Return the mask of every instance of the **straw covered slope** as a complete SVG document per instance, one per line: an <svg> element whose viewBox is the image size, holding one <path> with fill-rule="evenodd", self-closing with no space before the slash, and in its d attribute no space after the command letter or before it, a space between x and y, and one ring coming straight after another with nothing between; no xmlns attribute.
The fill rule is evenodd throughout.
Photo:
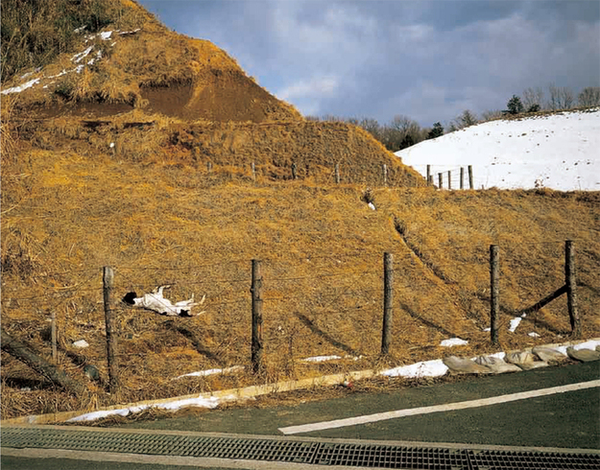
<svg viewBox="0 0 600 470"><path fill-rule="evenodd" d="M402 364L448 355L439 342L457 335L470 343L451 352L465 357L497 350L484 330L489 324L489 244L501 245L502 293L500 348L565 341L571 332L564 297L525 318L514 333L507 332L510 321L524 309L563 285L563 240L575 239L583 336L600 335L598 266L600 262L599 193L481 191L441 192L424 186L422 177L404 165L363 130L341 123L310 123L248 79L230 57L208 42L189 39L166 30L134 2L82 0L73 12L88 11L88 17L76 17L68 31L87 23L88 33L46 44L34 64L17 54L2 90L23 87L2 95L2 222L1 226L2 328L51 361L50 318L57 317L59 367L85 386L85 392L73 397L4 351L2 355L2 418L97 407L357 369ZM145 293L164 283L172 286L164 295L174 301L207 295L203 314L189 318L169 317L127 307L120 300L126 292ZM265 363L262 375L250 373L251 262L254 258L262 261ZM114 268L113 311L122 388L119 394L108 394L102 279L103 266ZM394 310L390 356L380 358L384 251L394 254ZM239 365L235 373L178 378L182 374ZM305 357L337 355L333 363L305 362ZM69 7L69 0L49 0L42 5ZM98 367L100 380L89 380L89 364ZM339 164L341 184L335 183L334 165ZM73 345L82 338L90 345L83 350ZM16 13L3 3L3 33L6 13ZM44 24L55 24L49 9ZM235 81L239 94L229 94Z"/></svg>
<svg viewBox="0 0 600 470"><path fill-rule="evenodd" d="M291 106L275 98L251 79L227 53L207 40L193 39L168 30L134 2L115 0L97 0L85 2L93 13L96 3L106 10L104 20L98 23L94 32L88 24L71 23L72 30L63 32L69 39L67 51L58 50L52 62L16 72L3 83L4 94L8 87L31 85L21 92L21 106L34 106L37 114L48 116L69 113L88 116L108 115L135 109L142 109L150 114L157 113L189 120L262 122L266 120L301 119L300 114ZM68 1L55 1L54 11L41 11L49 17Z"/></svg>

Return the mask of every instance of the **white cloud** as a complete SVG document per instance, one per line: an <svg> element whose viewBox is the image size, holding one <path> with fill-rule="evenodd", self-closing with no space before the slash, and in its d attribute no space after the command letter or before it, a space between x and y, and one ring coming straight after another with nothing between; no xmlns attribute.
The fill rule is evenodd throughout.
<svg viewBox="0 0 600 470"><path fill-rule="evenodd" d="M332 76L326 76L324 77L314 77L307 79L300 79L290 85L275 93L278 98L295 103L302 113L306 115L314 115L321 112L320 105L321 100L335 94L339 87L339 82L337 78Z"/></svg>

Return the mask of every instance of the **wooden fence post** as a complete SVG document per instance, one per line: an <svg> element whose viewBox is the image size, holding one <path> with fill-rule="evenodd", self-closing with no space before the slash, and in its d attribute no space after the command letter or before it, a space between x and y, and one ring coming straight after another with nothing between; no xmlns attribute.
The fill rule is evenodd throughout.
<svg viewBox="0 0 600 470"><path fill-rule="evenodd" d="M385 164L383 164L383 182L384 186L387 186L387 173L388 173L387 169L387 165Z"/></svg>
<svg viewBox="0 0 600 470"><path fill-rule="evenodd" d="M207 172L210 173L212 172L212 162L208 161L207 164Z"/></svg>
<svg viewBox="0 0 600 470"><path fill-rule="evenodd" d="M450 191L451 187L451 172L449 169L447 173L448 183L448 188Z"/></svg>
<svg viewBox="0 0 600 470"><path fill-rule="evenodd" d="M565 244L565 273L568 309L573 338L579 338L581 335L581 325L578 311L576 287L576 272L574 254L574 242L571 240L567 240Z"/></svg>
<svg viewBox="0 0 600 470"><path fill-rule="evenodd" d="M468 165L469 186L472 191L474 189L473 176L473 172L472 165Z"/></svg>
<svg viewBox="0 0 600 470"><path fill-rule="evenodd" d="M464 188L464 167L461 167L460 170L460 189L463 190Z"/></svg>
<svg viewBox="0 0 600 470"><path fill-rule="evenodd" d="M443 188L442 173L438 173L438 180L439 186L438 184L438 189L442 189Z"/></svg>
<svg viewBox="0 0 600 470"><path fill-rule="evenodd" d="M432 184L431 165L428 164L427 167L427 177L426 179L428 184Z"/></svg>
<svg viewBox="0 0 600 470"><path fill-rule="evenodd" d="M499 250L497 245L490 245L490 274L491 298L490 321L490 330L491 340L493 344L498 344L498 325L499 303Z"/></svg>
<svg viewBox="0 0 600 470"><path fill-rule="evenodd" d="M392 314L393 312L392 308L393 296L393 254L386 252L384 255L384 303L383 316L382 339L381 354L386 356L389 352L390 341L391 335Z"/></svg>
<svg viewBox="0 0 600 470"><path fill-rule="evenodd" d="M52 359L56 365L58 359L57 352L57 335L56 314L55 309L53 309L51 313L51 333L52 355Z"/></svg>
<svg viewBox="0 0 600 470"><path fill-rule="evenodd" d="M252 299L252 333L251 356L252 367L254 373L258 373L262 371L263 367L263 347L262 328L263 324L262 315L262 278L259 260L252 259L252 283L251 287Z"/></svg>
<svg viewBox="0 0 600 470"><path fill-rule="evenodd" d="M340 174L339 163L336 163L335 168L335 178L336 184L339 184L340 182Z"/></svg>
<svg viewBox="0 0 600 470"><path fill-rule="evenodd" d="M251 169L252 177L253 181L256 181L256 167L254 162L253 161L251 165Z"/></svg>
<svg viewBox="0 0 600 470"><path fill-rule="evenodd" d="M116 356L117 340L113 327L111 305L111 296L114 279L114 274L111 267L105 266L103 269L103 293L106 333L107 349L107 356L109 379L109 389L110 393L117 393L119 385L117 355Z"/></svg>
<svg viewBox="0 0 600 470"><path fill-rule="evenodd" d="M433 186L433 177L432 175L428 175L428 179L427 181L428 185Z"/></svg>
<svg viewBox="0 0 600 470"><path fill-rule="evenodd" d="M296 163L292 163L291 167L292 179L297 179L297 167Z"/></svg>

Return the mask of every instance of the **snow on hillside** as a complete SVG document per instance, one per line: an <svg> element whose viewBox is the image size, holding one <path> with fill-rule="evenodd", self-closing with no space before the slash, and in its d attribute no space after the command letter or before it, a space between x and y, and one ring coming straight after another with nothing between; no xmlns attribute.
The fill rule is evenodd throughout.
<svg viewBox="0 0 600 470"><path fill-rule="evenodd" d="M396 153L406 165L411 166L425 176L427 165L431 165L431 172L434 177L434 184L438 185L438 174L443 173L443 187L448 188L447 171L451 171L451 189L459 189L460 168L464 166L464 187L468 188L467 165L473 165L474 185L476 189L495 187L505 189L546 187L557 190L600 190L600 108L593 111L576 111L544 116L530 117L518 120L501 120L488 122L425 141Z"/></svg>

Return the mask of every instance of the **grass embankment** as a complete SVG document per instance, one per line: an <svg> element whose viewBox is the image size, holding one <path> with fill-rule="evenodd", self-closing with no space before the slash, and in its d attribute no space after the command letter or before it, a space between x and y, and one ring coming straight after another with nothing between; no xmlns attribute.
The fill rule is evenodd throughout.
<svg viewBox="0 0 600 470"><path fill-rule="evenodd" d="M563 285L563 240L576 239L581 317L585 336L599 335L597 266L600 258L598 194L523 191L437 192L429 188L391 189L351 185L317 184L308 180L277 182L261 176L255 184L247 174L238 175L230 168L217 167L209 176L204 168L180 164L137 164L105 156L84 157L73 152L30 149L3 174L2 264L3 268L3 328L49 358L48 320L52 311L56 312L62 347L58 362L69 374L88 384L88 395L70 398L3 352L2 417L106 405L116 400L84 377L72 354L83 355L106 376L101 283L101 266L115 267L115 298L131 290L143 292L163 283L174 285L167 297L176 300L207 294L206 314L190 319L164 317L115 304L120 340L119 349L123 388L119 402L158 398L324 373L370 367L379 363L382 292L382 252L389 251L395 255L395 290L392 353L386 363L396 365L452 353L466 356L493 350L483 329L488 323L488 244L500 244L502 271L501 346L507 348L566 340L570 328L564 298L523 320L514 335L507 332L508 322L516 312ZM266 375L258 380L250 374L171 380L180 374L218 367L250 364L250 259L263 259ZM329 354L351 357L334 364L309 365L298 361L305 357ZM468 340L470 345L449 351L438 346L442 339L456 335ZM70 345L77 339L87 340L91 347L79 352ZM378 210L370 210L365 201L373 201ZM541 338L527 336L535 330Z"/></svg>

